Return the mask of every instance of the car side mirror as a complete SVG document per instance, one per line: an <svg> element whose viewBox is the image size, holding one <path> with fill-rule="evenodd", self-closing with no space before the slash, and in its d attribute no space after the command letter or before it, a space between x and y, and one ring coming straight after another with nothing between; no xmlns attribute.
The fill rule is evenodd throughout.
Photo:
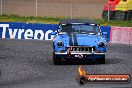
<svg viewBox="0 0 132 88"><path fill-rule="evenodd" d="M58 33L56 32L51 32L51 35L56 35Z"/></svg>

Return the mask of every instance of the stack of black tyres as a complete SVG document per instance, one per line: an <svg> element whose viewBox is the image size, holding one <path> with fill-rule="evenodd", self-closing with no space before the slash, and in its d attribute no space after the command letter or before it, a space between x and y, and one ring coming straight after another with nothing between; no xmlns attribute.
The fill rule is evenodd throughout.
<svg viewBox="0 0 132 88"><path fill-rule="evenodd" d="M116 11L115 16L115 20L127 21L132 20L132 1L130 0L121 0L119 4L117 5L115 9Z"/></svg>
<svg viewBox="0 0 132 88"><path fill-rule="evenodd" d="M111 20L115 20L115 13L116 13L115 9L116 5L121 1L119 0L107 0L107 1L104 6L104 11L103 9L102 17L104 20L108 20L108 9L109 11L109 19Z"/></svg>
<svg viewBox="0 0 132 88"><path fill-rule="evenodd" d="M131 20L132 22L132 10L126 12L125 20Z"/></svg>
<svg viewBox="0 0 132 88"><path fill-rule="evenodd" d="M124 21L126 16L126 11L116 11L115 16L115 20L119 20Z"/></svg>
<svg viewBox="0 0 132 88"><path fill-rule="evenodd" d="M109 18L110 20L114 20L115 16L115 11L109 11ZM108 20L108 11L103 11L102 16L102 17L104 20Z"/></svg>

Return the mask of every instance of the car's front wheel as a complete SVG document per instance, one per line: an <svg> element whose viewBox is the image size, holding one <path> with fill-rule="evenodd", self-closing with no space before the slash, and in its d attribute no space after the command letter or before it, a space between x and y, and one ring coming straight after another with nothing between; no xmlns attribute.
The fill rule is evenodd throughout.
<svg viewBox="0 0 132 88"><path fill-rule="evenodd" d="M55 54L55 52L53 52L53 61L55 65L61 65L62 60L60 59L62 58L58 58Z"/></svg>

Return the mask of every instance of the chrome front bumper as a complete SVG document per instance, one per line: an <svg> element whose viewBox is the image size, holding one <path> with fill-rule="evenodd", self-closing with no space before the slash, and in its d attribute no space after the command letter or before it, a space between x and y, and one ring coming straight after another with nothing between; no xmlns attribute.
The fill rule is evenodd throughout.
<svg viewBox="0 0 132 88"><path fill-rule="evenodd" d="M93 54L98 55L103 55L107 53L103 53L99 52L98 53L95 51L95 47L93 46L89 47L91 46L69 46L68 48L67 46L67 51L65 52L55 52L56 55L77 55L75 54L81 55L85 54L86 55L95 55Z"/></svg>
<svg viewBox="0 0 132 88"><path fill-rule="evenodd" d="M76 52L71 52L70 55L82 54L93 55L91 54L95 55L93 54L98 55L105 55L107 53L82 53L78 52L80 53ZM69 55L69 53L65 52L64 53L56 52L54 53L57 55Z"/></svg>

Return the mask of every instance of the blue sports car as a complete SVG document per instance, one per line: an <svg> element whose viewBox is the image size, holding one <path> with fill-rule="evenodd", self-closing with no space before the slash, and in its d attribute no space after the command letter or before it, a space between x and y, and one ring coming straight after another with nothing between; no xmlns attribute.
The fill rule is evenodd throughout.
<svg viewBox="0 0 132 88"><path fill-rule="evenodd" d="M62 64L62 60L78 59L83 60L91 60L95 62L104 64L105 62L105 57L107 44L105 36L104 35L106 34L101 32L100 26L97 22L89 20L77 19L67 19L60 21L58 30L56 31L58 32L52 32L52 35L54 35L53 44L53 61L55 65L57 65Z"/></svg>

